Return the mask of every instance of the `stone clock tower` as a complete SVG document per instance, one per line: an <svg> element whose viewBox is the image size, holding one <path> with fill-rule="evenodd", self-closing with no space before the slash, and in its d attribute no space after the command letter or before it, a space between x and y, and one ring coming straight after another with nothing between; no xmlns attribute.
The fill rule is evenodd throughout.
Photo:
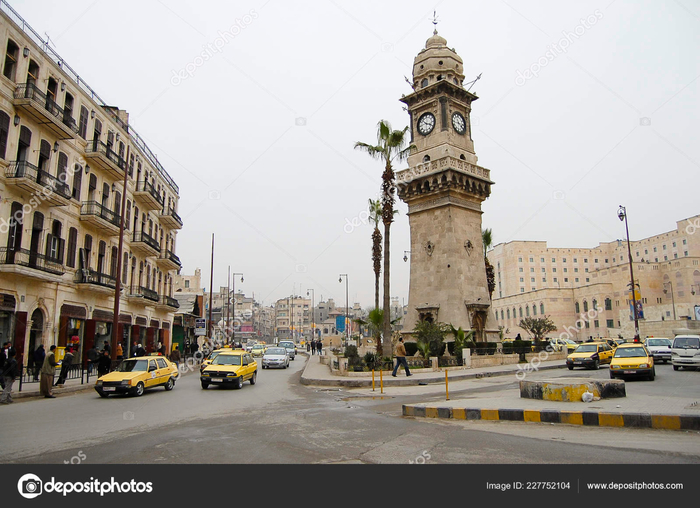
<svg viewBox="0 0 700 508"><path fill-rule="evenodd" d="M491 193L490 170L478 166L471 133L470 116L472 104L478 97L465 89L463 61L436 31L413 62L413 93L401 99L407 106L410 117L411 142L417 147L408 158L409 169L396 173L398 196L408 204L411 241L409 303L403 334L410 335L418 320L432 320L475 331L476 341L498 341L498 330L491 306L486 274L482 238L481 204Z"/></svg>

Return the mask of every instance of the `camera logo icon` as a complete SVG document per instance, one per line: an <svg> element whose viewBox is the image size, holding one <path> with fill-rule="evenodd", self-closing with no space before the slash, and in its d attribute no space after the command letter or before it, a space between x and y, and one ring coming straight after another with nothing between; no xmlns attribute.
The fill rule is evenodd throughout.
<svg viewBox="0 0 700 508"><path fill-rule="evenodd" d="M640 126L651 126L651 119L647 117L644 117L640 118Z"/></svg>
<svg viewBox="0 0 700 508"><path fill-rule="evenodd" d="M295 125L300 127L302 126L306 126L307 124L307 119L304 117L297 117L295 120Z"/></svg>
<svg viewBox="0 0 700 508"><path fill-rule="evenodd" d="M21 496L27 499L32 499L42 494L43 490L43 482L39 477L31 473L29 473L24 475L19 479L17 487Z"/></svg>
<svg viewBox="0 0 700 508"><path fill-rule="evenodd" d="M134 420L135 415L134 413L130 411L127 411L123 413L123 419L126 421L130 421Z"/></svg>
<svg viewBox="0 0 700 508"><path fill-rule="evenodd" d="M208 193L208 198L211 200L220 200L221 198L221 194L220 192L216 190L213 190Z"/></svg>

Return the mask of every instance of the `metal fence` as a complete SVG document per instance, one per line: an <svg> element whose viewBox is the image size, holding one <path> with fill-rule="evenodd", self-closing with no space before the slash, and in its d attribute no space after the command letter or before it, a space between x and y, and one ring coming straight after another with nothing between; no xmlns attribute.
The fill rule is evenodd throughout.
<svg viewBox="0 0 700 508"><path fill-rule="evenodd" d="M72 364L66 370L66 381L79 379L81 385L90 383L91 377L94 381L98 376L97 365L87 361L83 363ZM41 366L37 367L33 366L22 366L18 382L18 391L21 392L24 386L40 382L41 373L40 375ZM62 365L57 365L52 384L54 385L58 381L62 371ZM111 362L110 372L116 370L122 360L115 360Z"/></svg>

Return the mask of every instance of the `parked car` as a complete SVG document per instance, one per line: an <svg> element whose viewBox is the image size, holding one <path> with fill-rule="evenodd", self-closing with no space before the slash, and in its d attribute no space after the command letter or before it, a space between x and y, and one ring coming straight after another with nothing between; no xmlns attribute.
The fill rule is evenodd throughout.
<svg viewBox="0 0 700 508"><path fill-rule="evenodd" d="M655 377L654 359L652 354L645 346L640 343L630 343L621 345L615 350L610 367L610 379L632 376L644 377L648 380L653 381Z"/></svg>
<svg viewBox="0 0 700 508"><path fill-rule="evenodd" d="M570 371L575 367L584 367L592 369L598 369L602 363L610 363L614 351L612 347L605 342L590 342L579 345L567 358L566 363Z"/></svg>
<svg viewBox="0 0 700 508"><path fill-rule="evenodd" d="M129 358L122 361L116 370L98 378L95 385L95 389L100 396L106 398L111 394L122 393L128 393L135 396L141 396L146 389L162 386L168 391L172 390L179 375L177 366L163 356L154 353L149 356Z"/></svg>
<svg viewBox="0 0 700 508"><path fill-rule="evenodd" d="M269 347L262 356L262 368L289 368L289 355L287 349L284 347Z"/></svg>
<svg viewBox="0 0 700 508"><path fill-rule="evenodd" d="M549 342L552 348L556 351L561 351L566 348L567 352L571 353L578 347L577 343L570 339L553 338Z"/></svg>
<svg viewBox="0 0 700 508"><path fill-rule="evenodd" d="M200 379L202 388L207 389L211 383L223 386L228 385L232 385L236 388L241 389L244 381L250 381L251 386L255 384L257 379L257 363L250 354L240 350L233 350L220 353L213 361L212 364L206 367L201 374Z"/></svg>
<svg viewBox="0 0 700 508"><path fill-rule="evenodd" d="M294 342L292 341L280 341L277 346L283 347L287 350L290 359L294 361L296 354L296 346Z"/></svg>
<svg viewBox="0 0 700 508"><path fill-rule="evenodd" d="M653 355L655 362L662 361L664 364L671 361L672 355L671 349L673 342L668 338L649 337L645 340L644 345Z"/></svg>
<svg viewBox="0 0 700 508"><path fill-rule="evenodd" d="M674 370L679 370L681 367L686 368L696 368L700 367L700 335L679 335L674 338L671 353L671 359Z"/></svg>

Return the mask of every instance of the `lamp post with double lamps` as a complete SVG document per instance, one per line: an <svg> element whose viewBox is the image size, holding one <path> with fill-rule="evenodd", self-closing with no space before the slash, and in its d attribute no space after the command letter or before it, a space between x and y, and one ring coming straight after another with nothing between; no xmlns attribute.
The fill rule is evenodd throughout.
<svg viewBox="0 0 700 508"><path fill-rule="evenodd" d="M308 297L311 292L312 300L311 313L312 317L311 338L313 340L315 340L316 336L315 331L315 293L314 289L307 289L307 295Z"/></svg>
<svg viewBox="0 0 700 508"><path fill-rule="evenodd" d="M635 281L633 271L633 262L631 252L631 248L629 236L629 232L627 219L626 208L620 205L618 212L618 218L625 223L628 251L628 256L630 268L630 276L631 280L630 289L632 297L634 322L635 326L635 334L634 341L638 343L640 339L636 295Z"/></svg>
<svg viewBox="0 0 700 508"><path fill-rule="evenodd" d="M236 303L235 294L235 277L240 274L241 278L241 283L245 282L242 273L232 273L232 282L233 304L233 310L231 316L233 319L233 326L231 327L232 333L232 344L235 348L235 320L236 322L235 314L236 308L235 301Z"/></svg>
<svg viewBox="0 0 700 508"><path fill-rule="evenodd" d="M341 284L344 276L345 277L346 287L346 301L345 324L345 333L346 337L345 344L347 347L349 339L349 319L348 312L349 306L348 308L349 303L348 298L348 274L340 274L339 281Z"/></svg>
<svg viewBox="0 0 700 508"><path fill-rule="evenodd" d="M670 288L671 293L673 310L674 321L677 320L675 303L675 299L673 291L673 286L671 281L664 283L664 291L663 289L664 294L668 294L668 290L665 288L666 284L669 284L671 289Z"/></svg>

